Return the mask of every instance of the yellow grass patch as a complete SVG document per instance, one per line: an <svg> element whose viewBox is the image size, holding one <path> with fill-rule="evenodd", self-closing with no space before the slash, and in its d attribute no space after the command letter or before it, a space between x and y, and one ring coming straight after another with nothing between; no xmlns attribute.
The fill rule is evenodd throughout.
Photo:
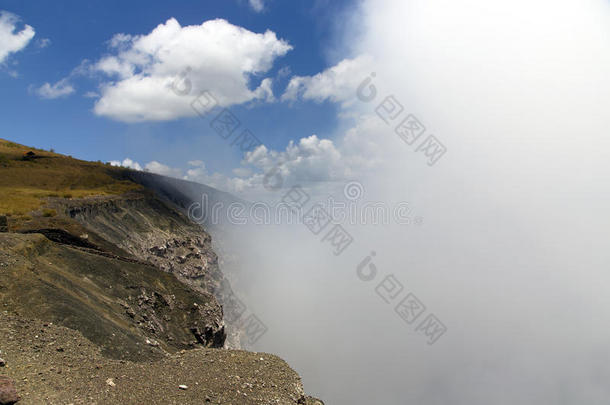
<svg viewBox="0 0 610 405"><path fill-rule="evenodd" d="M115 195L141 188L140 186L126 179L124 169L113 167L100 163L83 161L62 155L31 148L0 139L0 214L17 215L23 215L41 208L47 197L78 198L96 195ZM33 152L34 156L27 156L27 152Z"/></svg>

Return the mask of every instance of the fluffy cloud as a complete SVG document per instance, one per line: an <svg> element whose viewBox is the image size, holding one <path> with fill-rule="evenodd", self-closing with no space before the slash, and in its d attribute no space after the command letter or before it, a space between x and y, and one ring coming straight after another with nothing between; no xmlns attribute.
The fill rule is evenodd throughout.
<svg viewBox="0 0 610 405"><path fill-rule="evenodd" d="M113 166L123 167L130 168L132 169L141 171L142 167L139 163L134 161L129 158L127 158L122 161L110 161L109 163Z"/></svg>
<svg viewBox="0 0 610 405"><path fill-rule="evenodd" d="M74 87L69 83L67 78L66 78L54 83L56 84L45 83L39 88L35 91L39 96L46 99L53 99L57 98L64 97L71 94L75 91Z"/></svg>
<svg viewBox="0 0 610 405"><path fill-rule="evenodd" d="M263 0L249 0L249 4L252 9L257 12L261 12L263 11L265 6Z"/></svg>
<svg viewBox="0 0 610 405"><path fill-rule="evenodd" d="M202 160L189 161L187 169L174 168L155 161L142 165L128 158L122 161L112 161L111 164L201 183L227 191L238 193L246 193L261 188L265 181L265 176L271 173L280 175L283 186L297 184L311 184L344 181L357 177L361 170L367 170L375 166L376 162L370 149L366 149L368 132L350 132L342 149L346 152L342 153L332 140L318 138L315 134L301 139L297 142L291 141L284 150L271 150L263 145L248 153L241 162L242 166L233 170L234 177L215 172L210 173Z"/></svg>
<svg viewBox="0 0 610 405"><path fill-rule="evenodd" d="M290 181L329 181L346 178L351 174L350 168L345 165L341 154L332 141L328 139L319 139L315 134L309 137L300 139L297 144L291 140L285 150L280 152L268 149L263 145L246 155L244 163L260 169L264 174L275 168L278 168L284 177Z"/></svg>
<svg viewBox="0 0 610 405"><path fill-rule="evenodd" d="M232 178L219 173L209 173L204 163L200 161L188 162L192 167L188 169L183 177L184 179L204 184L224 190L235 192L241 192L251 187L252 185L251 179L243 179L238 177Z"/></svg>
<svg viewBox="0 0 610 405"><path fill-rule="evenodd" d="M150 172L170 177L175 177L179 178L182 177L182 171L179 169L173 168L156 161L151 161L145 165L144 170Z"/></svg>
<svg viewBox="0 0 610 405"><path fill-rule="evenodd" d="M10 54L18 52L24 49L29 43L35 35L35 29L29 25L26 25L22 30L17 32L17 23L19 22L19 18L13 14L4 11L0 11L0 65L6 61Z"/></svg>
<svg viewBox="0 0 610 405"><path fill-rule="evenodd" d="M252 179L232 178L219 173L209 173L203 161L197 160L188 162L189 168L185 171L182 169L168 166L157 161L152 161L143 165L129 158L127 158L122 161L110 161L109 163L114 166L129 168L135 170L148 172L170 177L193 181L221 189L236 192L240 192L252 187Z"/></svg>
<svg viewBox="0 0 610 405"><path fill-rule="evenodd" d="M364 54L353 59L344 59L336 65L329 68L313 76L294 76L290 81L282 97L283 101L293 101L298 99L311 100L318 102L329 100L335 102L348 103L354 100L358 86L371 72L372 59Z"/></svg>
<svg viewBox="0 0 610 405"><path fill-rule="evenodd" d="M349 134L345 142L338 146L331 139L322 139L315 135L303 138L296 142L290 141L285 150L274 150L262 145L252 151L247 153L242 162L242 166L233 170L234 177L223 176L217 173L210 175L204 166L188 170L185 178L217 187L231 192L246 192L254 189L258 189L265 184L266 176L280 176L283 186L299 184L312 186L325 183L346 181L359 176L362 170L367 170L375 166L378 162L374 157L374 149L368 147L367 138L371 132L359 133L355 132ZM271 184L276 180L271 178Z"/></svg>
<svg viewBox="0 0 610 405"><path fill-rule="evenodd" d="M255 100L272 100L271 79L265 78L256 85L255 80L271 68L275 59L286 54L292 47L285 41L277 38L276 34L270 31L261 34L252 32L221 19L207 21L199 25L181 27L178 21L172 18L146 35L134 36L123 34L116 34L109 43L112 54L104 57L94 64L93 69L111 78L101 85L101 98L96 102L94 110L96 114L127 122L171 120L196 115L190 104L193 98L184 94L198 94L204 90L210 91L220 106L228 106Z"/></svg>
<svg viewBox="0 0 610 405"><path fill-rule="evenodd" d="M136 161L129 158L127 158L122 161L110 161L109 163L113 166L123 167L128 168L135 170L141 171L145 171L166 176L171 177L182 178L183 176L182 170L165 165L157 161L152 161L142 165Z"/></svg>

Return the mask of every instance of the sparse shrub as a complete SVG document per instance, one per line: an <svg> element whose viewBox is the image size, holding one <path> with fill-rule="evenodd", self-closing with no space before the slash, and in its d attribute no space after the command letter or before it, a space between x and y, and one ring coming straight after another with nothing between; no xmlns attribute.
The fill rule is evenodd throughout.
<svg viewBox="0 0 610 405"><path fill-rule="evenodd" d="M57 212L53 209L44 209L42 213L43 217L53 217L57 215Z"/></svg>
<svg viewBox="0 0 610 405"><path fill-rule="evenodd" d="M65 193L64 195L63 193L63 198L65 198L69 199L73 197L74 196L70 193Z"/></svg>

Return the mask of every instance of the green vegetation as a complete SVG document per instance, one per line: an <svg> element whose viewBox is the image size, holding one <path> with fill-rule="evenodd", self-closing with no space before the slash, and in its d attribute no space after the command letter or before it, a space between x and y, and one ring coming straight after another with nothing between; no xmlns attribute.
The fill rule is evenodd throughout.
<svg viewBox="0 0 610 405"><path fill-rule="evenodd" d="M50 197L79 198L96 195L115 195L142 188L125 178L125 169L117 168L99 163L83 161L35 148L28 147L0 139L0 215L7 215L24 216L29 213L40 209L45 204L45 199ZM34 152L34 156L25 156L29 151Z"/></svg>
<svg viewBox="0 0 610 405"><path fill-rule="evenodd" d="M57 214L56 210L52 209L43 209L42 213L43 215L43 217L53 217L57 215Z"/></svg>

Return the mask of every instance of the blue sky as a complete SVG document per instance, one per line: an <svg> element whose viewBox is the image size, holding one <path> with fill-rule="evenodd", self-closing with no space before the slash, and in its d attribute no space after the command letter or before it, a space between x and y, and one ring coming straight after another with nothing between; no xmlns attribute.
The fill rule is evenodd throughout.
<svg viewBox="0 0 610 405"><path fill-rule="evenodd" d="M254 10L246 0L220 1L163 2L159 1L109 1L25 2L13 0L0 2L0 9L20 17L15 30L22 30L25 24L32 26L36 34L25 48L8 56L0 68L0 86L3 90L0 105L4 117L0 122L0 136L21 143L44 148L53 148L58 152L89 160L121 160L127 157L144 162L155 160L174 167L184 167L186 161L203 160L210 171L226 172L239 165L242 155L210 130L208 123L199 118L180 118L159 122L126 123L92 112L95 100L84 96L87 92L97 92L101 78L75 74L69 78L74 93L49 100L41 97L35 91L46 82L53 84L68 76L83 60L96 61L109 53L108 42L115 34L147 35L158 25L173 17L184 27L219 18L255 33L271 30L281 39L287 41L294 49L274 59L272 67L262 75L274 79L272 88L276 97L280 97L292 75L314 75L332 65L345 56L336 51L342 15L355 6L353 0L329 1L268 1L261 12ZM337 105L329 102L303 102L293 103L277 101L272 103L256 102L231 105L231 111L269 148L283 150L290 141L317 134L321 137L330 137L337 124ZM290 73L277 77L279 71L287 68ZM255 76L251 85L256 85L260 78Z"/></svg>

